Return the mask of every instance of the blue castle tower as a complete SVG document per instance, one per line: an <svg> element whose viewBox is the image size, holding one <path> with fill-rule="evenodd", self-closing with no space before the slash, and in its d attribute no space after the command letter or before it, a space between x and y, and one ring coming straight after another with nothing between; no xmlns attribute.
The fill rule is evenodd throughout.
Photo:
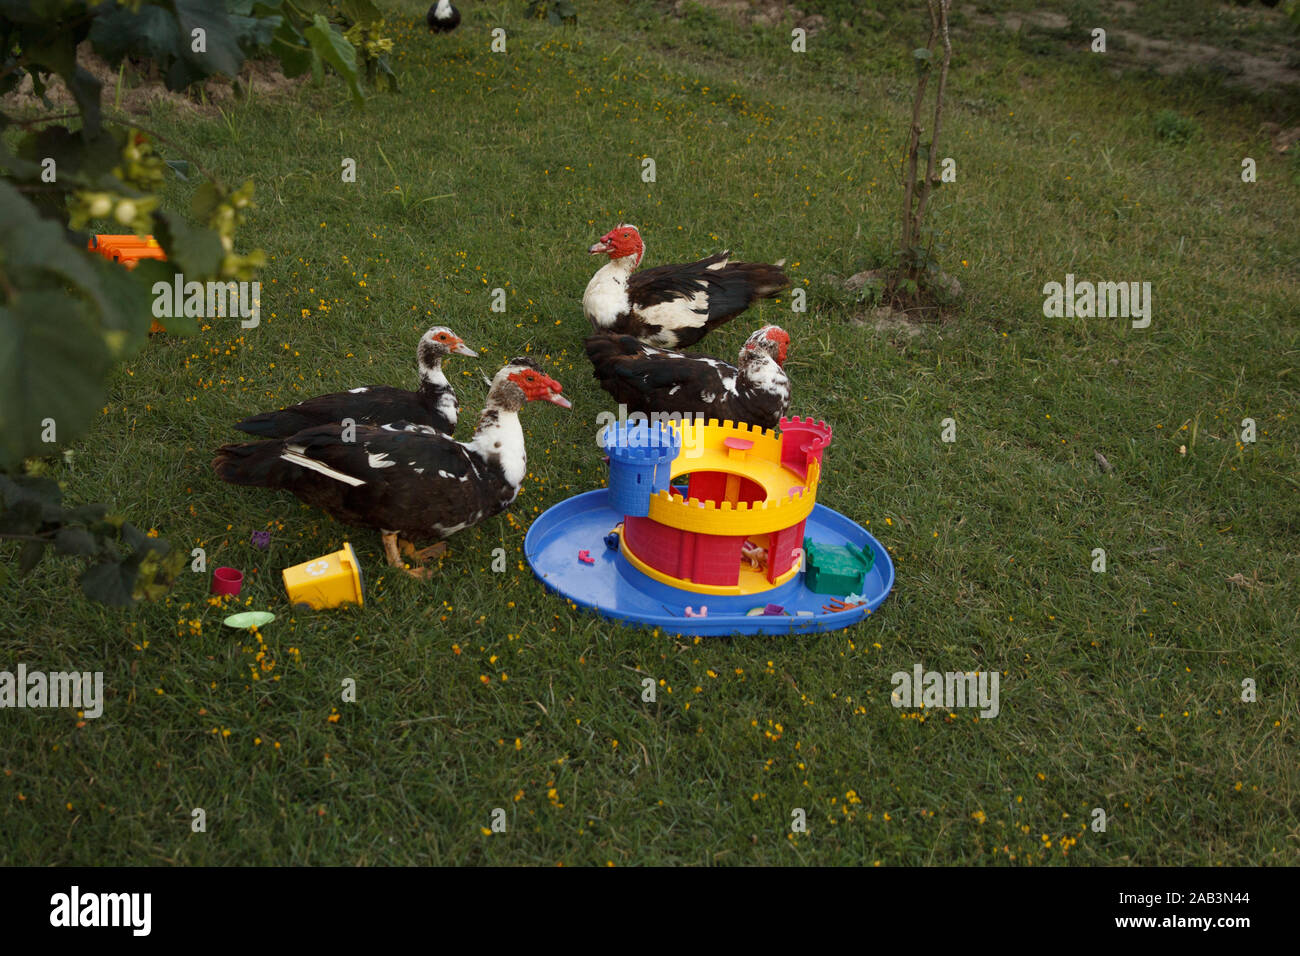
<svg viewBox="0 0 1300 956"><path fill-rule="evenodd" d="M681 436L676 430L661 423L640 420L608 426L601 434L601 443L610 458L609 483L610 508L627 516L643 517L648 515L651 495L669 489L671 465L681 449Z"/></svg>

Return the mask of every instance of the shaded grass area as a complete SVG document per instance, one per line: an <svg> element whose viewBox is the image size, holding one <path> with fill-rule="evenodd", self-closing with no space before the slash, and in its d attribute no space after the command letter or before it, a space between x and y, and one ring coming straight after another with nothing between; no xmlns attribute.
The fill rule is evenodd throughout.
<svg viewBox="0 0 1300 956"><path fill-rule="evenodd" d="M944 262L967 290L948 318L913 335L876 332L838 278L884 261L895 236L912 45L900 14L879 33L824 31L797 57L780 27L741 27L704 7L671 17L660 4L599 5L574 32L521 22L515 4L474 4L457 34L429 39L413 3L393 18L403 91L353 111L335 82L292 99L257 98L223 117L161 104L147 122L232 182L256 179L259 207L238 241L268 250L260 328L217 323L193 339L160 338L114 377L101 421L61 475L73 500L104 500L183 547L246 570L245 603L280 615L259 638L222 628L202 574L183 578L167 602L119 613L77 599L73 564L50 560L28 579L4 582L0 661L105 671L106 714L81 726L74 712L4 711L0 748L1 860L12 863L1024 863L1295 864L1297 569L1297 187L1259 129L1280 107L1198 81L1111 75L1085 61L1040 55L1005 37L973 35L954 61L947 146L960 171L931 207ZM743 258L786 259L811 308L791 316L787 300L765 304L705 340L706 352L727 357L764 320L790 328L796 409L835 426L822 500L869 527L898 562L897 589L878 613L848 632L798 638L689 639L607 625L544 593L523 563L523 532L541 510L604 480L594 435L605 400L581 357L588 244L621 217L642 227L649 265L730 249ZM344 528L287 496L221 486L207 463L238 417L320 392L375 382L413 383L414 342L433 322L450 325L484 356L454 363L467 437L496 363L527 349L563 383L575 409L528 408L529 478L512 512L456 536L438 577L424 585L385 572L377 536ZM301 614L286 606L278 570L336 548L351 539L367 569L366 608ZM1044 319L1042 285L1065 277L1152 282L1155 315L1145 331L1121 319ZM1001 671L1001 715L891 708L891 674L926 669ZM1178 147L1156 136L1154 115L1193 108L1203 134ZM508 53L488 52L493 26L509 30ZM505 810L507 834L484 836L494 808ZM269 554L246 544L251 530L271 529ZM1259 160L1259 182L1240 182L1244 155ZM506 315L488 311L495 287L507 289ZM1238 441L1244 417L1256 419L1259 441ZM208 833L190 832L193 808L206 809ZM358 182L341 183L342 159L357 160ZM808 833L791 832L793 809L807 811ZM1240 701L1244 678L1258 682L1258 702ZM1087 829L1098 806L1109 816L1105 833ZM489 570L495 547L508 553L506 573ZM1090 571L1096 547L1107 550L1106 574ZM656 159L656 183L640 180L644 157ZM344 679L356 680L357 703L341 702ZM950 416L958 441L939 441Z"/></svg>

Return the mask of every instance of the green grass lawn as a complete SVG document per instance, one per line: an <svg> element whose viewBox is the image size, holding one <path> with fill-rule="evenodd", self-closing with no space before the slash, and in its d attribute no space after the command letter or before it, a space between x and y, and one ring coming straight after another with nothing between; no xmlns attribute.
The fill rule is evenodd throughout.
<svg viewBox="0 0 1300 956"><path fill-rule="evenodd" d="M258 639L223 627L204 575L185 573L166 601L119 612L80 599L75 561L54 557L20 580L6 546L0 666L105 671L105 715L83 723L72 710L0 713L0 863L149 864L1297 864L1300 514L1297 417L1300 164L1274 153L1261 123L1296 124L1295 93L1248 96L1215 78L1112 72L1079 42L958 25L943 145L959 172L931 204L940 258L966 291L944 319L881 332L842 278L886 261L898 231L901 159L923 13L898 9L812 34L806 55L790 53L789 27L743 26L705 7L581 2L578 30L522 21L521 2L463 2L464 25L445 38L425 34L422 3L403 0L390 20L402 89L353 109L338 78L215 110L163 100L141 121L232 183L255 179L258 205L237 242L267 250L260 328L217 319L196 338L159 337L113 376L101 421L58 469L70 501L103 501L182 548L246 570L246 605L278 614ZM544 592L522 557L526 527L546 507L602 484L595 415L609 407L582 354L581 294L595 265L585 248L622 217L642 227L651 266L730 248L745 259L786 260L810 310L769 301L705 340L704 352L729 357L761 321L790 329L794 409L834 425L820 500L863 524L890 549L899 575L891 598L860 626L823 636L692 639L611 625ZM414 385L414 343L432 323L449 324L483 355L453 362L467 437L498 363L525 350L539 357L575 405L525 410L531 473L512 511L455 537L438 576L423 584L386 570L377 534L345 528L287 495L220 484L208 462L240 416L368 382ZM354 543L368 575L366 607L311 614L288 607L279 570L341 546ZM925 669L1001 671L1001 715L892 708L892 673ZM1042 286L1066 277L1152 283L1153 320L1044 318ZM1168 108L1195 122L1188 142L1160 138L1154 116ZM486 835L495 807L505 809L507 833ZM262 528L275 534L267 554L247 543ZM488 51L496 26L508 30L507 53ZM1240 181L1245 156L1258 160L1258 183ZM506 314L489 311L495 287L508 291ZM657 703L642 702L643 677L659 682ZM1238 441L1245 417L1258 423L1255 444ZM341 182L342 159L357 160L357 183ZM489 569L495 547L510 555L504 575ZM642 158L656 160L657 182L641 182ZM191 832L192 809L206 810L207 833ZM806 810L808 832L790 832L794 809ZM170 199L183 206L194 185L176 182ZM344 679L356 679L357 703L341 702ZM1107 573L1090 570L1097 547L1107 550ZM1104 833L1089 828L1094 807L1108 814ZM958 440L939 440L951 416Z"/></svg>

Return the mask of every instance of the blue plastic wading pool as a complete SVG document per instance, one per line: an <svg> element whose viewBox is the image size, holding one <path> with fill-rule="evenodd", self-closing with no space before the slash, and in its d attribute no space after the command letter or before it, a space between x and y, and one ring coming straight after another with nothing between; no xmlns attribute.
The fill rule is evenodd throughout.
<svg viewBox="0 0 1300 956"><path fill-rule="evenodd" d="M806 589L802 571L785 584L757 595L711 595L684 590L656 581L633 567L620 552L606 546L605 538L625 517L610 507L609 490L601 488L572 497L550 508L533 522L525 536L525 555L536 576L551 590L575 604L627 624L661 628L671 633L707 635L756 634L785 634L842 629L860 621L884 602L894 583L894 566L885 548L862 527L830 508L817 504L806 521L805 537L819 543L856 546L875 555L873 566L866 576L860 593L866 604L840 611L823 610L837 595L816 594ZM749 616L750 609L771 604L783 607L783 615ZM706 617L686 617L687 606L698 612L702 604L708 608ZM578 560L580 551L587 551L592 564Z"/></svg>

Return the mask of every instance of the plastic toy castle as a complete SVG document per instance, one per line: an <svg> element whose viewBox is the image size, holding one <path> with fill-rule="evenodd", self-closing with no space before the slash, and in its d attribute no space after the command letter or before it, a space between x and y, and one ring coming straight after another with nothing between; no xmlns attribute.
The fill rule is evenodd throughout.
<svg viewBox="0 0 1300 956"><path fill-rule="evenodd" d="M544 586L573 603L629 625L665 628L669 633L702 635L797 634L846 628L860 622L886 599L895 577L888 551L856 522L816 501L832 430L824 421L787 417L773 430L716 420L663 423L641 420L607 426L599 439L609 458L608 487L581 492L552 506L532 522L525 538L525 556Z"/></svg>
<svg viewBox="0 0 1300 956"><path fill-rule="evenodd" d="M812 419L782 418L779 432L728 422L688 420L670 427L644 422L608 427L601 438L610 460L609 485L611 509L624 515L619 544L620 552L633 567L656 581L687 591L709 595L757 595L786 583L802 570L805 524L815 505L823 454L831 440L831 426ZM764 549L765 561L747 561L745 554ZM687 481L683 493L679 479Z"/></svg>

